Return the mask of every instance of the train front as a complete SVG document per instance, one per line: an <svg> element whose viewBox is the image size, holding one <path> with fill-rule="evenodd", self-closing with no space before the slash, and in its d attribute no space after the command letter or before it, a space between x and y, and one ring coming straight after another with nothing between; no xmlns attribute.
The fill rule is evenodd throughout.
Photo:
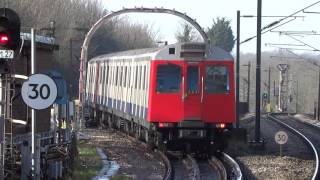
<svg viewBox="0 0 320 180"><path fill-rule="evenodd" d="M202 43L179 43L166 46L156 54L151 64L148 121L154 123L158 133L157 136L157 143L164 143L168 149L179 149L183 148L187 151L211 151L222 150L226 144L225 132L230 130L235 120L235 105L233 57L227 52L217 47L211 49L207 55L206 45Z"/></svg>

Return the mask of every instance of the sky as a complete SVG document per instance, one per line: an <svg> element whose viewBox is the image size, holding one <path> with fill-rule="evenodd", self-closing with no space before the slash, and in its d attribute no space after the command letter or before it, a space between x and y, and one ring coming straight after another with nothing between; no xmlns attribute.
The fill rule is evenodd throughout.
<svg viewBox="0 0 320 180"><path fill-rule="evenodd" d="M124 8L143 7L161 7L176 10L185 13L192 18L196 19L199 24L205 29L209 27L213 24L213 19L220 17L224 17L230 21L234 36L236 36L236 18L237 10L240 10L241 15L257 15L257 0L199 0L195 1L187 0L104 0L103 3L106 9L112 11L116 11ZM291 48L296 53L312 52L309 50L320 49L319 35L303 35L300 33L291 37L282 34L281 36L279 32L268 32L262 36L262 51L275 51L284 52L279 48ZM159 39L171 43L175 43L175 34L179 29L181 23L185 21L181 18L170 15L162 14L131 13L125 15L132 21L147 24L153 27L154 31L158 33ZM262 0L262 16L287 16L312 4L317 2L317 0ZM297 18L282 26L273 30L274 31L313 31L320 34L320 21L319 23L320 14L305 13L301 12L296 14ZM256 18L240 18L241 23L240 34L240 39L243 40L256 35ZM242 53L256 53L256 38L246 43L241 44L240 49ZM262 17L262 27L282 18L283 17ZM320 12L320 2L312 7L305 10L307 11ZM298 49L307 49L307 51L303 50L295 50ZM303 45L303 42L309 46ZM290 46L286 45L281 44L290 44ZM314 53L320 53L320 52L313 52ZM292 46L293 44L298 46ZM235 46L233 51L235 52Z"/></svg>

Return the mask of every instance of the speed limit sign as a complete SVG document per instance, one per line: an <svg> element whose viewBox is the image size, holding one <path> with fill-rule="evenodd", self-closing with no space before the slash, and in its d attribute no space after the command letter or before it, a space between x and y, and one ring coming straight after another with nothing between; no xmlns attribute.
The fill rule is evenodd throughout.
<svg viewBox="0 0 320 180"><path fill-rule="evenodd" d="M275 139L276 143L281 145L287 143L288 139L288 136L286 132L282 131L278 131L275 135Z"/></svg>
<svg viewBox="0 0 320 180"><path fill-rule="evenodd" d="M22 86L21 93L23 99L26 104L30 107L34 109L38 109L38 110L47 108L51 105L53 104L57 97L57 86L53 79L48 76L44 74L34 74L29 77L28 81L24 82Z"/></svg>

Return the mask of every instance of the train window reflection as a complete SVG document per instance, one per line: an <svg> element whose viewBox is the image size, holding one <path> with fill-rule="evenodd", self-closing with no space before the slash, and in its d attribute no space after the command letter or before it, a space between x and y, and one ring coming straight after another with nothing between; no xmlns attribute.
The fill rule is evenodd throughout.
<svg viewBox="0 0 320 180"><path fill-rule="evenodd" d="M188 93L196 93L198 92L199 76L199 68L196 66L189 66L187 69L187 81Z"/></svg>
<svg viewBox="0 0 320 180"><path fill-rule="evenodd" d="M157 86L156 88L157 92L164 93L176 93L180 91L181 75L181 67L177 65L171 64L167 65L159 65L157 68Z"/></svg>
<svg viewBox="0 0 320 180"><path fill-rule="evenodd" d="M208 66L206 67L205 86L205 91L208 93L226 93L230 91L229 83L228 68L225 66Z"/></svg>

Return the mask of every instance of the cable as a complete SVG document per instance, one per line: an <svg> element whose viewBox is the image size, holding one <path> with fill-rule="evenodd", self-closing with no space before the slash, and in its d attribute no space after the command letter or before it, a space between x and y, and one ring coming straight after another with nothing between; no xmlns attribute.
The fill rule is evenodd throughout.
<svg viewBox="0 0 320 180"><path fill-rule="evenodd" d="M298 39L293 37L290 35L285 34L287 35L287 36L305 45L306 46L307 46L315 50L316 51L320 51L320 50L302 41Z"/></svg>
<svg viewBox="0 0 320 180"><path fill-rule="evenodd" d="M266 29L271 28L273 26L278 24L282 21L286 19L291 18L295 15L299 13L299 12L303 12L304 10L309 8L319 3L320 3L320 1L318 1L306 7L291 14L279 20L273 22L262 28L261 31L265 30ZM267 32L288 23L289 22L293 21L291 20L292 21L287 21L287 22L275 27L275 28L269 30L265 32L261 33L261 35L266 33ZM242 44L251 40L255 38L256 38L256 36L252 36L254 37L251 37L241 42L240 44ZM293 20L296 19L295 17Z"/></svg>
<svg viewBox="0 0 320 180"><path fill-rule="evenodd" d="M260 34L262 35L268 32L271 32L272 30L277 28L290 22L296 19L295 17L294 19L292 19L281 24L273 28L263 32ZM257 37L255 36L257 35L253 36L252 37L245 40L240 43L241 44L242 44L251 40Z"/></svg>

